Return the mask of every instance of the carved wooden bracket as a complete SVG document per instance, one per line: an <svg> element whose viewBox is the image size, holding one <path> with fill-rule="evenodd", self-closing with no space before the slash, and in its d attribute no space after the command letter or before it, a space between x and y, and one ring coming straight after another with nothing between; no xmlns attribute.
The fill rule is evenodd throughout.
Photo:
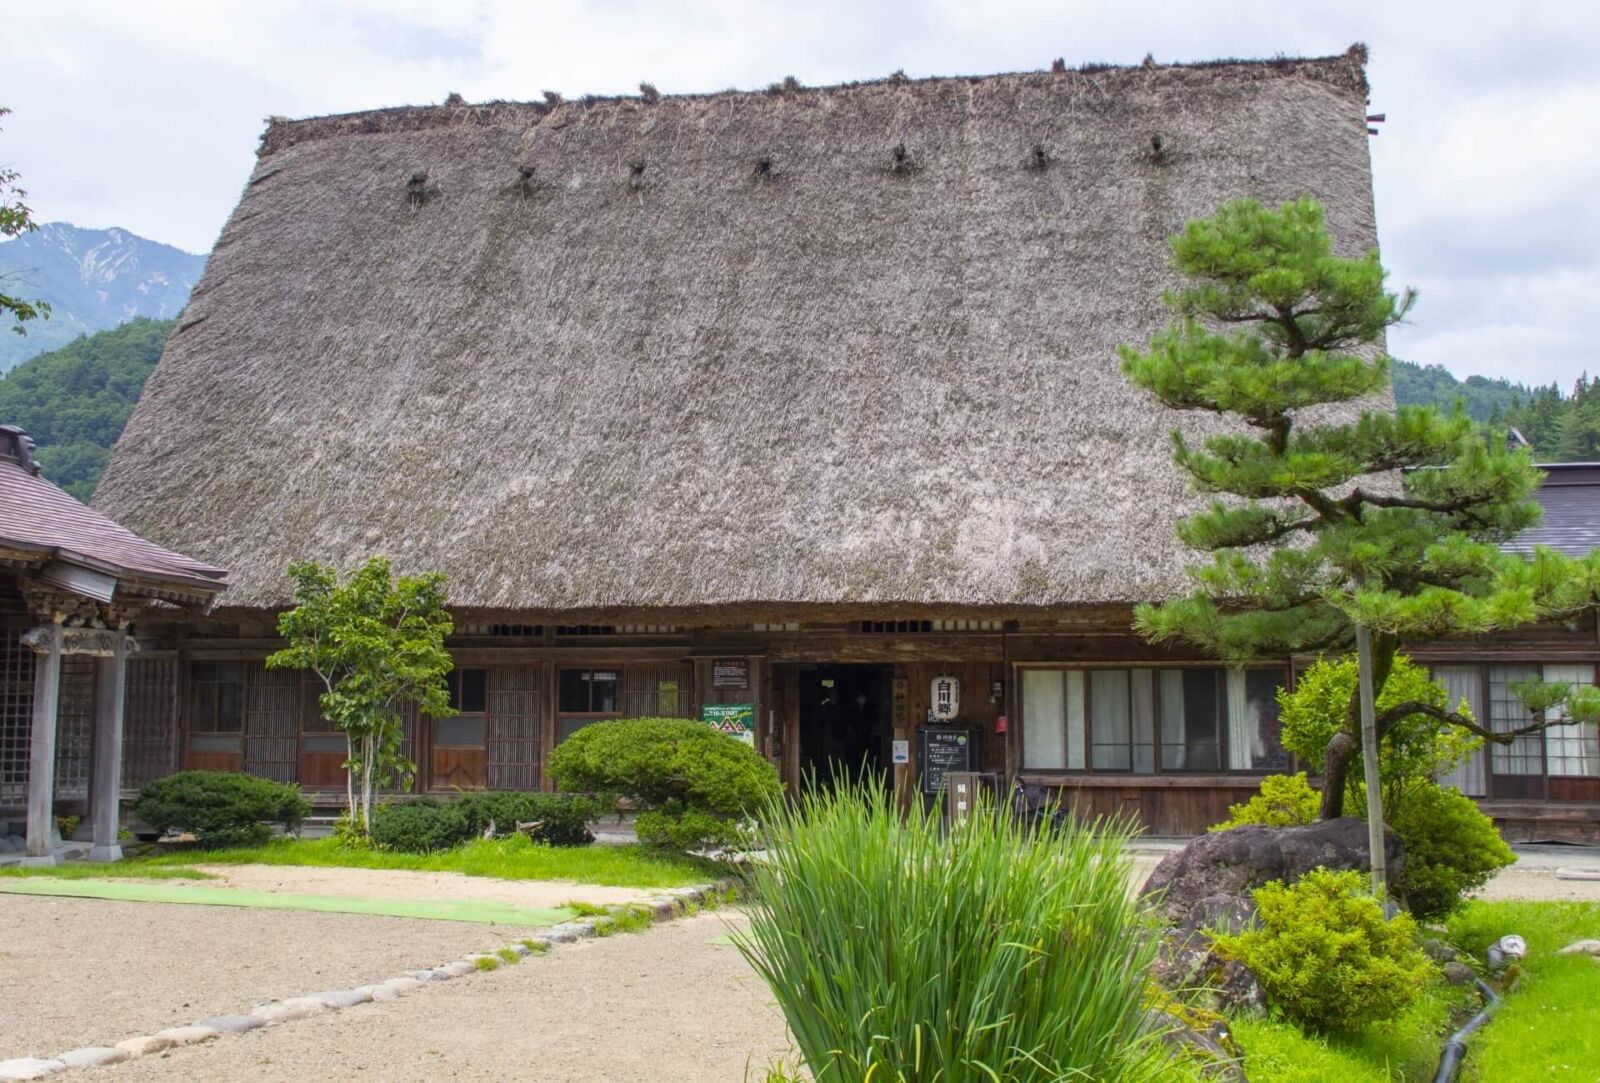
<svg viewBox="0 0 1600 1083"><path fill-rule="evenodd" d="M61 635L61 653L109 657L116 653L118 637L122 637L125 656L138 651L137 641L120 630L101 628L87 628L65 627L52 624L30 629L22 634L20 641L42 656L50 653L54 636Z"/></svg>

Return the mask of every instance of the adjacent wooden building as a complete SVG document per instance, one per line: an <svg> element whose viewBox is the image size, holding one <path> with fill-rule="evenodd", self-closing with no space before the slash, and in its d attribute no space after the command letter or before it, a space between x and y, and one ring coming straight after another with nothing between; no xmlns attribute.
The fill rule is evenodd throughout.
<svg viewBox="0 0 1600 1083"><path fill-rule="evenodd" d="M1213 432L1218 420L1164 412L1122 379L1115 350L1162 327L1168 236L1231 197L1320 198L1342 252L1376 246L1362 49L1333 58L1051 71L706 95L403 108L268 124L253 174L103 479L96 505L151 537L229 568L232 583L211 617L149 627L170 658L171 764L242 769L334 791L343 744L320 720L307 682L263 667L295 558L351 565L382 551L402 569L445 571L456 615L454 718L413 721L409 738L422 789L543 786L553 745L594 719L749 707L754 742L792 785L833 763L873 763L910 791L966 758L996 776L1062 789L1082 808L1135 813L1156 833L1199 831L1287 760L1278 742L1273 690L1291 678L1289 662L1243 670L1143 643L1130 633L1131 605L1186 589L1174 522L1198 503L1169 461L1169 431Z"/></svg>

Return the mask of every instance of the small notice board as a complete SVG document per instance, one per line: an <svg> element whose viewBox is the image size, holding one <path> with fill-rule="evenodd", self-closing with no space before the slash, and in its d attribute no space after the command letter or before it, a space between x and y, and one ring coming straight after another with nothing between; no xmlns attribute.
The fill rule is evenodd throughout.
<svg viewBox="0 0 1600 1083"><path fill-rule="evenodd" d="M755 729L754 706L751 702L737 704L703 704L702 709L702 721L713 726L723 733L736 738L753 747L755 742Z"/></svg>
<svg viewBox="0 0 1600 1083"><path fill-rule="evenodd" d="M954 772L973 772L981 770L981 758L979 746L979 730L967 727L937 726L918 730L918 763L922 793L932 795L943 791L946 773Z"/></svg>
<svg viewBox="0 0 1600 1083"><path fill-rule="evenodd" d="M715 689L734 689L741 690L750 688L750 675L749 660L745 658L718 658L712 662L712 684Z"/></svg>

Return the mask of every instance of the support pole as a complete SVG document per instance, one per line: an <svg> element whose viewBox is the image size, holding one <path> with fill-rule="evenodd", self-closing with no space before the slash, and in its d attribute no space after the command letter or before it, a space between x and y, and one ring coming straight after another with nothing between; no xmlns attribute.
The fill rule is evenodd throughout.
<svg viewBox="0 0 1600 1083"><path fill-rule="evenodd" d="M50 635L47 647L36 649L33 688L33 707L28 788L28 811L24 865L38 867L56 865L52 841L55 833L54 802L56 746L62 648L62 631L59 619L44 629Z"/></svg>
<svg viewBox="0 0 1600 1083"><path fill-rule="evenodd" d="M123 856L119 841L121 785L125 712L125 689L127 638L125 630L117 629L113 654L96 659L96 709L92 781L93 843L88 860L99 862L119 861Z"/></svg>
<svg viewBox="0 0 1600 1083"><path fill-rule="evenodd" d="M1382 800L1379 772L1379 745L1376 728L1372 665L1371 633L1365 626L1357 624L1355 630L1358 658L1359 703L1371 870L1374 894L1381 900L1385 897L1387 877Z"/></svg>

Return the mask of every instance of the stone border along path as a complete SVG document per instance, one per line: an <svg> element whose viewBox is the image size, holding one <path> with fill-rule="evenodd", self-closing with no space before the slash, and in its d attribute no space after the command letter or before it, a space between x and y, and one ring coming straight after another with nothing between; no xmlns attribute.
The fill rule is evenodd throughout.
<svg viewBox="0 0 1600 1083"><path fill-rule="evenodd" d="M607 908L607 914L560 923L499 949L469 955L430 969L414 971L353 989L328 991L264 1003L241 1015L220 1015L204 1018L191 1025L170 1028L120 1041L116 1045L75 1048L49 1060L29 1057L0 1061L0 1083L40 1079L70 1069L110 1065L176 1048L372 1002L388 1001L432 982L448 980L497 969L511 961L500 952L514 952L517 961L558 945L607 934L620 917L643 912L651 923L671 920L694 909L731 902L740 890L735 880L725 879L703 886L667 890L641 903Z"/></svg>

